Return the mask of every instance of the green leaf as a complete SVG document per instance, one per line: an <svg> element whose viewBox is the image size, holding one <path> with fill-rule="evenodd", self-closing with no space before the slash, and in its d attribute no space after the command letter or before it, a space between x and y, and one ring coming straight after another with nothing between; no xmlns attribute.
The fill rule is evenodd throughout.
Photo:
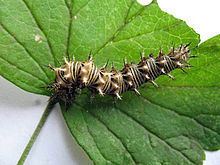
<svg viewBox="0 0 220 165"><path fill-rule="evenodd" d="M205 157L202 149L200 145L205 149L212 150L219 149L220 133L219 126L220 122L217 102L216 101L219 97L219 91L212 93L212 88L218 88L217 79L212 73L208 75L204 69L210 61L206 61L207 57L199 52L202 46L197 50L193 51L200 57L189 62L196 67L189 70L187 75L178 71L173 72L177 79L173 82L166 77L162 77L157 81L161 88L157 89L148 84L141 88L142 97L138 97L129 91L123 95L123 101L118 101L114 106L112 98L96 98L95 103L89 103L89 96L80 96L68 112L63 111L65 119L72 134L94 162L96 164L187 164L202 164L202 161ZM127 5L127 12L121 10L119 5L109 3L105 9L97 13L94 1L91 1L75 15L76 21L72 24L73 34L70 39L73 43L69 49L75 56L81 60L85 59L89 51L93 49L95 56L96 64L100 66L108 59L114 62L119 69L124 57L138 61L139 52L144 50L147 53L154 52L156 54L160 46L166 51L171 47L173 42L177 45L183 43L192 42L192 48L196 46L199 42L199 38L197 34L182 21L175 18L163 12L159 9L158 5L154 3L148 6L138 8L137 3ZM114 15L108 16L111 4L119 12ZM118 19L110 20L113 16ZM100 17L105 19L93 19Z"/></svg>
<svg viewBox="0 0 220 165"><path fill-rule="evenodd" d="M48 0L47 2L40 0L6 0L8 1L0 0L0 74L7 79L25 90L35 93L44 94L48 94L48 92L43 88L54 79L53 73L45 66L49 64L53 65L58 64L58 61L62 61L67 51L68 27L70 20L69 12L64 2L60 0Z"/></svg>
<svg viewBox="0 0 220 165"><path fill-rule="evenodd" d="M80 60L85 60L91 49L95 57L96 64L99 66L103 65L107 59L114 61L115 65L121 67L124 56L129 60L139 60L139 56L140 52L144 51L147 53L157 53L161 47L166 52L174 43L178 45L182 43L193 42L192 47L197 45L199 41L199 37L192 29L188 27L184 21L177 19L161 10L156 3L146 6L140 6L137 2L132 0L120 1L115 2L115 0L105 1L98 2L94 0L90 0L74 13L73 14L73 20L71 28L70 45L69 49L70 55L74 55Z"/></svg>
<svg viewBox="0 0 220 165"><path fill-rule="evenodd" d="M124 93L122 101L117 101L115 105L112 98L108 97L102 98L96 97L94 102L90 103L89 95L85 93L77 97L76 101L67 112L63 111L63 115L72 134L78 142L91 158L95 164L150 164L154 165L165 164L201 164L205 156L203 149L216 150L220 148L220 117L219 76L217 71L219 67L220 37L218 36L200 45L193 53L199 57L189 62L194 66L186 75L177 70L173 74L177 79L173 81L163 76L156 81L161 87L157 89L148 84L144 85L140 90L143 95L139 97L130 92ZM75 57L79 60L85 60L92 49L96 64L101 67L108 59L113 62L117 68L121 68L125 56L128 60L138 62L139 58L139 53L143 51L147 54L152 53L157 54L161 47L166 53L171 46L192 42L191 49L195 48L199 42L199 35L183 21L163 12L155 1L147 6L142 6L132 0L105 0L101 1L95 0L50 0L46 2L42 0L0 0L0 75L22 88L30 92L50 95L43 87L54 80L54 74L44 66L49 64L59 66L64 56Z"/></svg>

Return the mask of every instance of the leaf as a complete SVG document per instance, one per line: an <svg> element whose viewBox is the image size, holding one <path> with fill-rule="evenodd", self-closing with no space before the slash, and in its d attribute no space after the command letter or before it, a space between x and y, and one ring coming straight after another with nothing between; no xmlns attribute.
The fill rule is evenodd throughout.
<svg viewBox="0 0 220 165"><path fill-rule="evenodd" d="M153 3L148 6L140 6L137 2L132 0L120 1L115 2L114 0L98 2L94 0L87 0L85 4L73 14L74 19L72 23L69 49L70 55L74 55L80 60L85 60L91 49L95 57L96 64L100 66L108 59L114 62L116 66L121 67L124 56L129 60L139 60L139 56L140 52L144 51L147 53L157 53L161 47L166 52L175 42L176 46L182 43L193 42L192 47L197 45L199 41L199 36L181 20L179 20L161 11L157 4Z"/></svg>
<svg viewBox="0 0 220 165"><path fill-rule="evenodd" d="M188 74L184 75L179 72L175 72L176 80L170 83L164 79L159 79L160 88L156 89L147 84L141 90L142 96L139 97L129 92L123 95L123 101L118 101L114 106L111 98L101 99L97 98L94 103L85 102L85 100L89 100L89 96L85 95L81 95L76 101L69 111L63 113L66 121L71 132L78 142L88 154L95 164L164 164L202 164L202 161L205 157L200 144L204 149L211 150L218 150L220 147L220 111L220 94L219 90L220 85L219 81L220 77L216 72L220 66L219 60L220 48L220 35L219 35L201 44L194 52L199 57L190 62L194 67L188 71Z"/></svg>
<svg viewBox="0 0 220 165"><path fill-rule="evenodd" d="M89 96L79 96L74 104L68 112L63 111L64 116L68 126L72 134L78 142L96 164L202 164L202 161L205 157L201 145L204 149L213 150L219 149L219 135L220 131L219 127L220 121L218 117L219 114L217 100L219 100L219 91L212 92L212 89L218 89L217 79L214 75L215 66L211 74L207 75L208 64L212 65L213 60L207 60L207 55L201 53L202 44L198 49L194 51L200 58L190 61L195 67L189 70L188 74L184 74L179 71L175 71L176 80L172 82L165 77L159 79L160 88L156 89L148 84L142 87L141 91L142 95L140 98L129 92L123 95L123 101L118 101L115 107L111 98L96 98L95 103L89 103ZM112 60L119 68L124 57L138 61L139 52L143 50L147 53L154 52L156 54L160 46L166 50L172 46L172 42L177 44L193 41L193 47L199 43L199 39L196 33L183 22L161 11L155 3L143 8L138 9L131 4L127 11L133 11L135 14L129 19L126 14L119 19L112 21L106 13L109 13L110 7L103 9L98 13L90 8L96 9L95 5L92 1L81 10L80 10L72 27L73 34L71 38L73 43L70 47L70 52L73 52L76 57L83 60L91 49L94 51L96 63L101 66L108 59ZM97 19L98 15L108 20L104 24L102 29L103 20ZM94 28L96 24L101 29ZM121 7L114 4L114 8ZM118 16L122 13L114 13ZM103 30L103 34L98 32ZM118 8L116 11L121 12Z"/></svg>
<svg viewBox="0 0 220 165"><path fill-rule="evenodd" d="M111 99L103 98L96 100L93 104L89 103L89 98L85 96L76 99L76 103L68 112L64 112L65 119L72 134L94 162L96 164L103 164L107 163L118 164L136 164L140 163L145 164L201 164L204 158L204 154L200 146L197 142L198 141L206 148L215 146L218 138L216 131L211 131L189 115L194 113L186 107L182 112L180 108L175 108L177 101L181 102L184 99L189 99L194 96L181 95L177 97L173 90L166 89L165 84L170 83L174 90L181 85L196 83L196 78L187 80L188 76L177 73L177 79L182 76L181 80L169 83L167 79L160 79L161 88L157 90L148 85L142 88L143 96L137 97L129 92L123 95L123 101L117 103L115 107ZM94 1L89 1L80 11L75 14L75 20L72 25L72 30L73 34L70 38L71 44L69 50L78 58L83 60L91 49L94 53L96 62L100 67L108 58L120 67L124 57L138 61L139 52L144 50L147 53L153 52L156 53L160 47L164 48L166 52L174 43L178 44L192 41L194 46L199 43L199 36L183 22L161 11L155 3L145 7L141 7L131 1L126 5L112 3L114 1L103 2L101 11L97 12L98 8ZM174 102L174 109L167 108L166 105L172 105ZM205 140L206 134L210 134L210 140ZM116 13L111 12L112 8L115 8ZM198 100L202 97L197 94ZM125 8L121 8L121 6L128 6ZM188 113L184 114L186 108ZM181 88L180 92L185 92Z"/></svg>
<svg viewBox="0 0 220 165"><path fill-rule="evenodd" d="M58 61L62 61L67 49L68 27L70 19L69 12L64 2L60 0L48 0L47 2L40 0L16 0L18 1L10 0L0 0L0 64L0 75L17 85L25 90L35 93L44 94L49 94L43 87L49 84L54 78L53 73L45 66L49 64L53 65L58 64Z"/></svg>
<svg viewBox="0 0 220 165"><path fill-rule="evenodd" d="M79 60L85 60L92 49L97 66L101 66L108 59L114 62L116 67L121 68L124 57L131 61L138 62L140 52L145 51L146 55L152 52L156 55L161 47L166 53L171 46L192 42L192 49L199 44L199 36L186 23L162 11L155 1L147 6L141 6L136 1L130 0L105 0L101 1L95 0L69 0L50 0L46 2L42 0L21 0L17 1L9 0L0 0L0 75L22 88L30 92L50 95L43 87L54 80L54 75L44 66L48 64L59 66L64 56L74 56ZM200 45L194 52L200 57L189 62L196 67L189 70L187 75L174 70L175 81L170 80L166 77L161 77L157 81L161 88L155 89L148 83L141 88L142 97L139 97L130 92L125 93L122 100L114 104L112 98L106 97L102 98L97 97L93 103L89 103L89 96L86 91L76 99L76 103L67 112L63 111L63 115L72 134L96 165L97 164L201 164L204 157L203 149L214 150L219 149L220 137L219 98L219 76L216 71L219 67L218 56L220 50L219 45L219 36Z"/></svg>

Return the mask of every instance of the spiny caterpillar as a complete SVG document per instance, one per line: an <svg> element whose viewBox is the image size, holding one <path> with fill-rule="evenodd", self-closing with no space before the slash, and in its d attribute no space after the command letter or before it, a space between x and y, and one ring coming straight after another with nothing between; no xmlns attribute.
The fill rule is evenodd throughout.
<svg viewBox="0 0 220 165"><path fill-rule="evenodd" d="M161 75L166 75L173 79L173 77L168 73L178 68L184 70L184 68L191 66L187 62L189 58L193 57L195 56L190 56L189 44L183 45L175 49L174 46L168 54L163 54L161 50L158 55L155 59L151 53L147 58L142 52L141 57L139 64L128 64L124 59L124 66L122 70L118 71L113 66L109 72L107 68L108 62L100 69L95 66L92 57L90 53L88 60L83 62L72 60L74 61L69 61L65 59L65 64L58 68L54 68L49 65L50 68L54 71L56 76L55 80L52 84L48 86L53 92L53 94L50 99L50 101L57 102L61 100L67 104L71 104L75 97L77 90L87 87L93 94L99 93L101 96L108 95L116 96L119 99L121 99L121 94L127 91L131 90L135 92L139 95L138 87L147 82L151 82L156 86L158 85L153 81Z"/></svg>

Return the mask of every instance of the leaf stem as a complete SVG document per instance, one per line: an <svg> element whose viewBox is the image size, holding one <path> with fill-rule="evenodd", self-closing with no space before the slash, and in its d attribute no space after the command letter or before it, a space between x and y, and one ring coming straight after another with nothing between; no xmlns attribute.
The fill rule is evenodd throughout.
<svg viewBox="0 0 220 165"><path fill-rule="evenodd" d="M17 164L18 165L23 165L31 149L39 134L47 119L50 113L53 108L54 104L53 104L49 102L43 114L42 115L40 120L32 135L21 156Z"/></svg>

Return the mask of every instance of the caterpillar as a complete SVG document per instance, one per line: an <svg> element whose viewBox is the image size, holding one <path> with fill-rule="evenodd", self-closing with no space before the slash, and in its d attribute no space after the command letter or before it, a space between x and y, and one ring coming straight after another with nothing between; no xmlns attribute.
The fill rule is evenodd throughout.
<svg viewBox="0 0 220 165"><path fill-rule="evenodd" d="M69 61L66 58L64 65L60 66L59 68L55 68L50 65L49 64L49 68L53 70L55 74L55 81L47 87L52 91L52 95L49 100L53 102L63 101L69 105L72 103L75 98L78 89L88 88L93 94L99 94L102 96L107 95L111 95L121 100L121 94L127 91L133 91L140 96L138 89L141 85L145 83L150 82L156 86L159 86L153 81L161 75L166 75L174 80L174 77L169 73L175 69L180 69L184 71L184 68L191 67L188 63L188 59L195 56L190 56L190 51L189 47L190 43L185 45L182 45L177 48L172 47L169 53L165 54L160 50L159 54L155 59L151 53L147 58L142 52L139 64L129 63L124 59L124 66L121 70L117 71L113 65L110 71L107 69L108 61L102 68L97 68L94 63L91 53L89 55L88 60L82 62L73 60Z"/></svg>

